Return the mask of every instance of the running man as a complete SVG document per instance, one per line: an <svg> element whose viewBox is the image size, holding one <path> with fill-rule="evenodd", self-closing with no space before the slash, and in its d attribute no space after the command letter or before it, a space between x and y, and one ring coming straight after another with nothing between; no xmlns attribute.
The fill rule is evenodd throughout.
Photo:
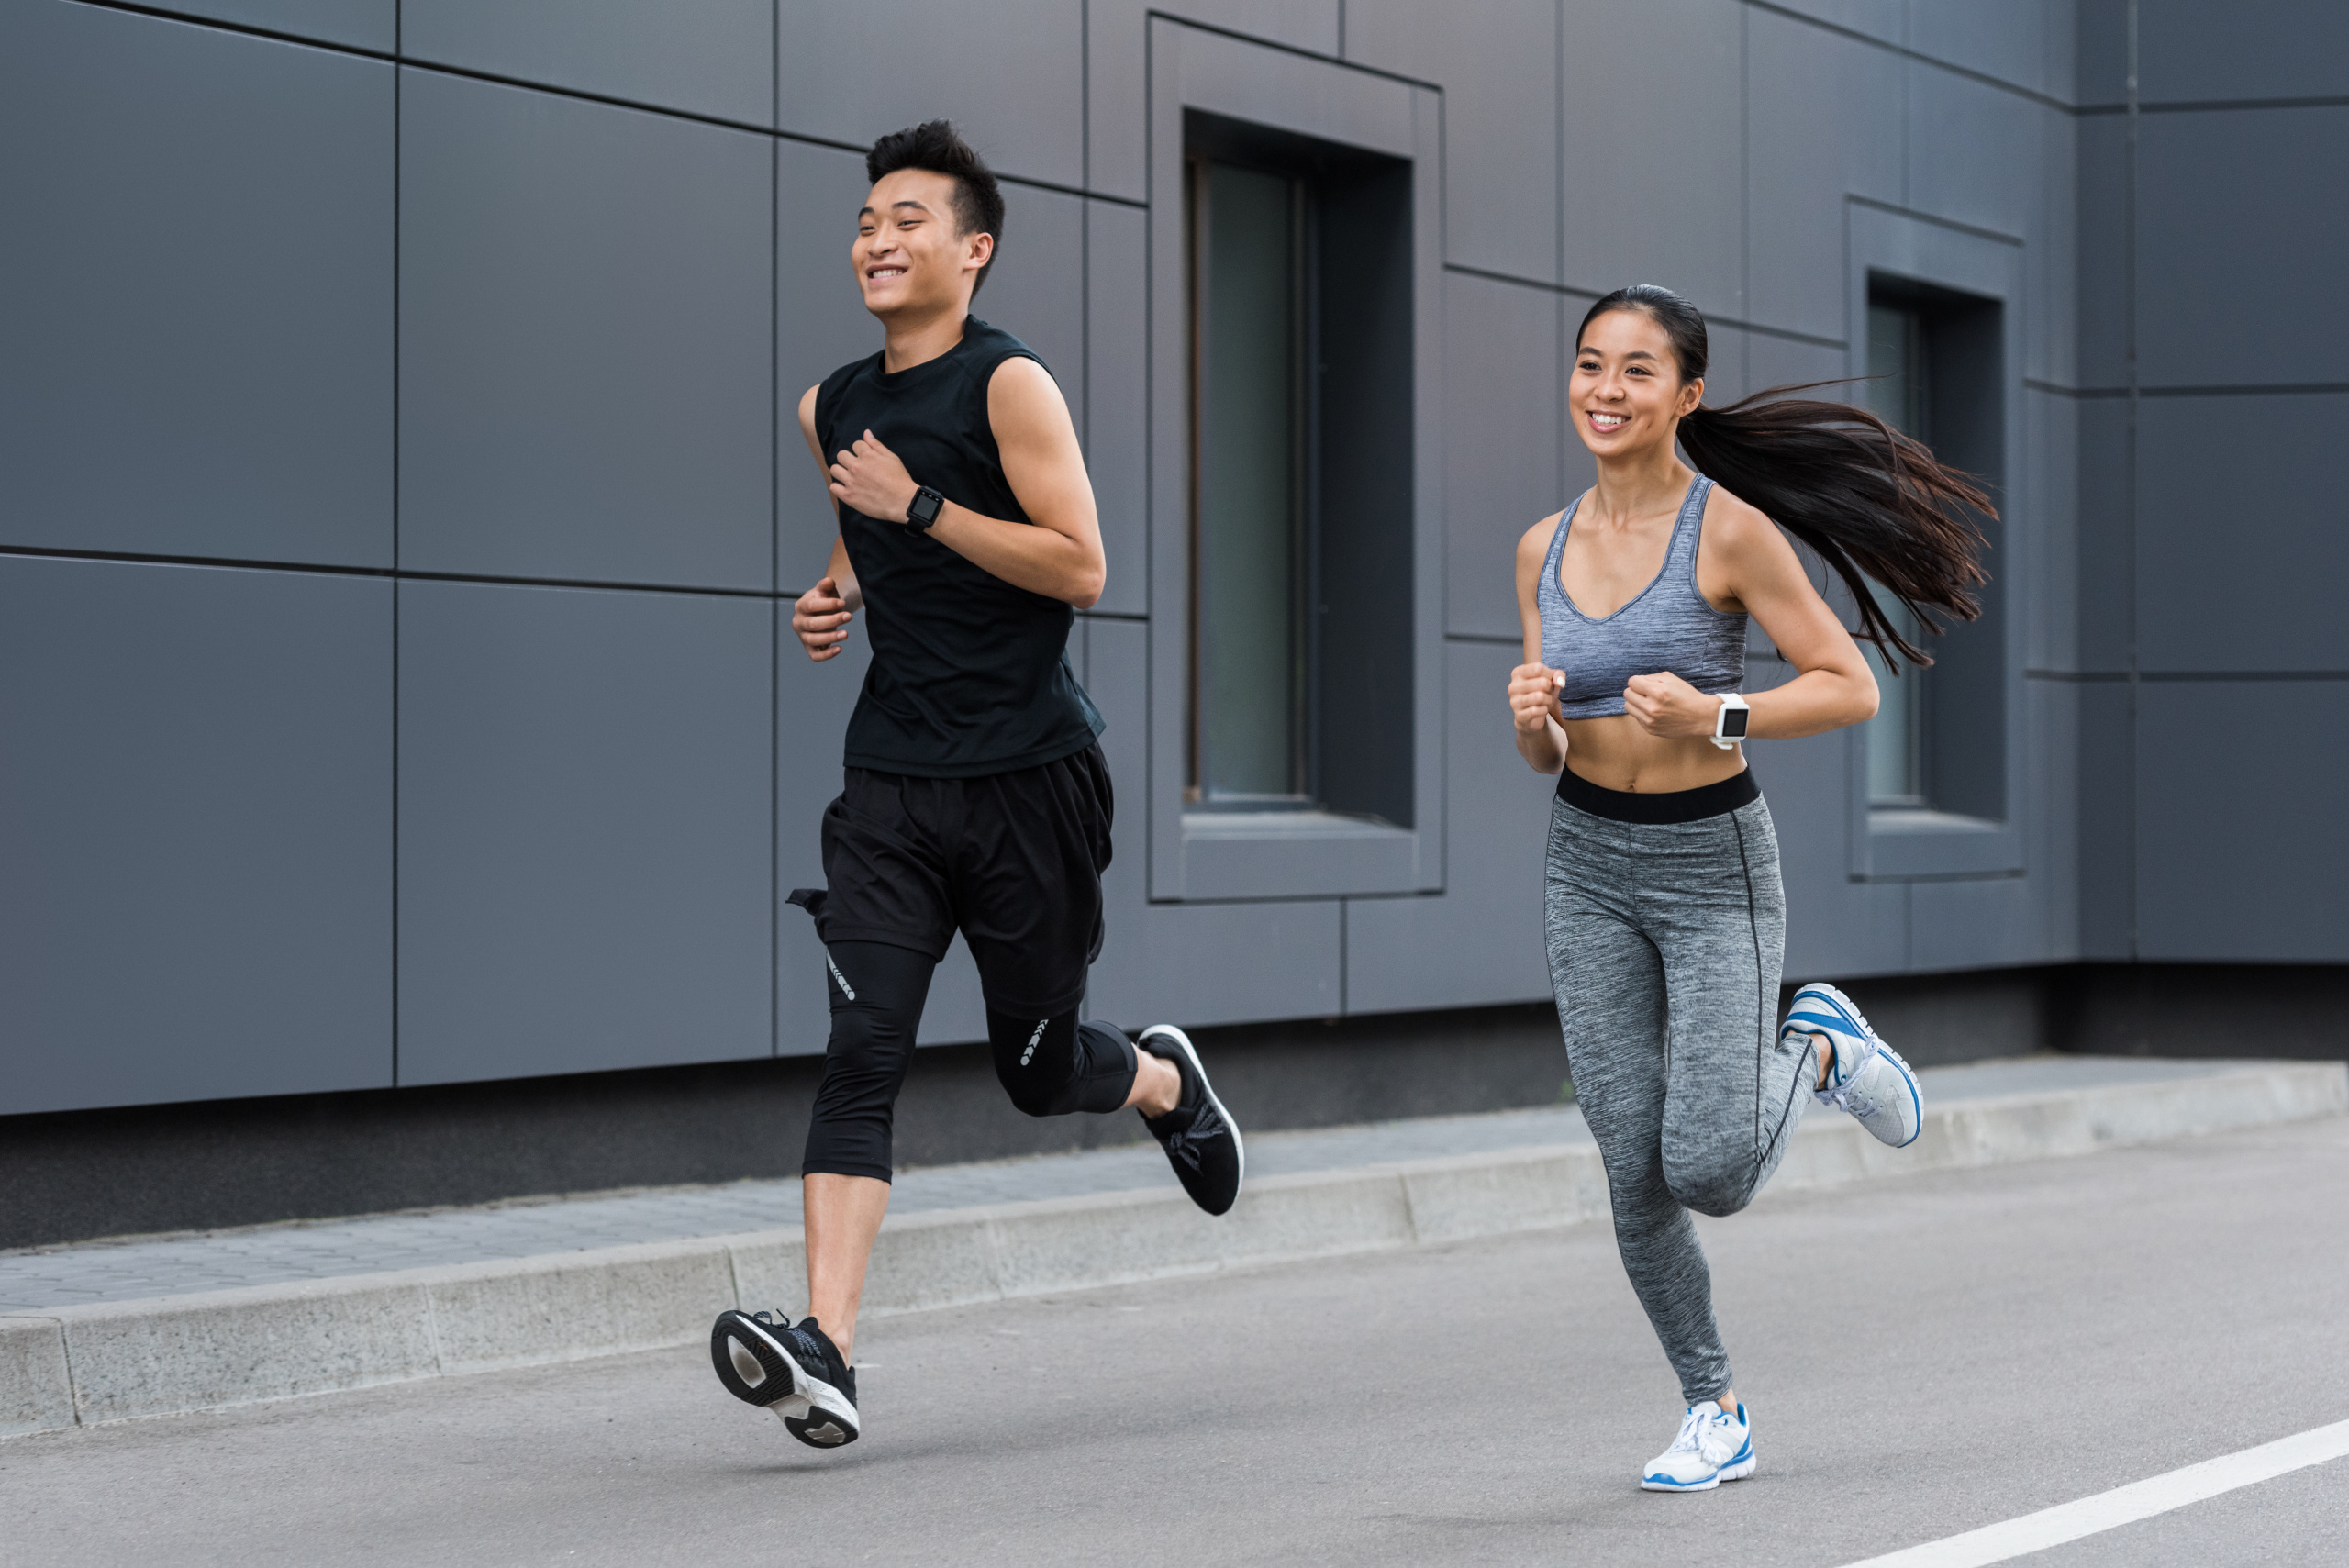
<svg viewBox="0 0 2349 1568"><path fill-rule="evenodd" d="M795 891L825 942L831 1028L803 1163L809 1312L796 1325L782 1311L721 1313L710 1340L717 1376L741 1400L774 1410L803 1443L833 1449L860 1436L852 1354L862 1285L890 1195L893 1116L934 969L959 929L981 973L995 1070L1015 1106L1033 1117L1137 1109L1191 1197L1210 1215L1230 1210L1243 1179L1243 1144L1183 1031L1162 1024L1131 1041L1117 1028L1077 1018L1088 968L1104 941L1101 873L1111 859L1112 784L1096 738L1105 726L1064 657L1074 612L1098 600L1106 571L1094 497L1071 418L1054 379L1027 346L969 313L1002 236L1005 206L994 175L948 123L936 120L876 141L851 258L866 308L885 326L883 351L838 370L799 400L798 423L829 485L840 527L826 575L796 601L792 627L813 662L834 660L863 609L873 659L846 735L844 788L820 826L826 889Z"/></svg>

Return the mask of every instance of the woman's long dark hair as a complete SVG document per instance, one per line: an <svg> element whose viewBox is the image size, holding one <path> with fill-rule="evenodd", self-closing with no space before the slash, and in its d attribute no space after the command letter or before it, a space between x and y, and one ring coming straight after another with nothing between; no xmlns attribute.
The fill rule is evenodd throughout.
<svg viewBox="0 0 2349 1568"><path fill-rule="evenodd" d="M1822 382L1766 389L1723 408L1699 407L1680 420L1677 441L1698 470L1765 514L1818 553L1842 578L1856 598L1862 626L1854 635L1876 645L1897 673L1895 652L1920 665L1932 661L1899 633L1871 591L1871 582L1887 589L1936 634L1942 629L1928 611L1972 620L1981 612L1972 588L1987 581L1978 558L1986 542L1968 514L1997 517L1992 503L1970 477L1941 463L1928 448L1861 406L1785 395L1840 383ZM1642 284L1616 290L1595 302L1577 328L1576 348L1593 318L1619 309L1645 314L1665 330L1684 382L1704 377L1709 361L1705 318L1689 300L1660 285Z"/></svg>

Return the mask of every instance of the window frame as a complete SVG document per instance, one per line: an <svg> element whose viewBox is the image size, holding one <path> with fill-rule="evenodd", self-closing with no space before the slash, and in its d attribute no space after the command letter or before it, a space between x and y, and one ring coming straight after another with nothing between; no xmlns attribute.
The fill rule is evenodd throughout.
<svg viewBox="0 0 2349 1568"><path fill-rule="evenodd" d="M1150 628L1149 895L1153 902L1319 898L1441 892L1443 885L1442 447L1441 93L1428 86L1156 17L1150 29ZM1408 172L1408 248L1409 478L1396 504L1408 508L1397 554L1408 570L1399 617L1375 629L1408 675L1365 693L1405 740L1394 793L1409 798L1406 817L1321 807L1260 812L1186 808L1192 606L1188 288L1186 284L1186 114L1192 112L1396 161ZM1320 795L1330 798L1329 772L1345 765L1323 752Z"/></svg>
<svg viewBox="0 0 2349 1568"><path fill-rule="evenodd" d="M1995 817L1927 807L1871 806L1866 728L1858 725L1846 731L1850 876L1856 881L1911 881L2013 875L2024 871L2025 818L2033 806L2025 769L2026 714L2024 632L2028 621L2031 516L2021 479L2025 448L2024 246L2021 239L1962 226L1854 197L1847 198L1847 375L1864 377L1869 371L1869 309L1876 279L1998 306L1998 461L1980 475L2001 514L1986 564L1994 580L1984 592L1987 632L1998 659L1995 687L2001 707L2001 809ZM1929 770L1934 743L1926 741Z"/></svg>

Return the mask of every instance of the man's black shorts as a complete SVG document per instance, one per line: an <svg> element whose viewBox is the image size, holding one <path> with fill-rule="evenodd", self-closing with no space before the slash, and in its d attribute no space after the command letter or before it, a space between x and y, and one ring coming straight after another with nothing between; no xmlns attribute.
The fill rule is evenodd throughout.
<svg viewBox="0 0 2349 1568"><path fill-rule="evenodd" d="M960 928L976 962L987 1004L1002 1012L1046 1018L1077 1006L1104 936L1100 873L1110 863L1114 794L1097 743L1059 761L1002 773L969 778L929 778L848 767L842 795L827 808L820 829L827 893L812 906L823 941L871 941L910 949L940 961Z"/></svg>

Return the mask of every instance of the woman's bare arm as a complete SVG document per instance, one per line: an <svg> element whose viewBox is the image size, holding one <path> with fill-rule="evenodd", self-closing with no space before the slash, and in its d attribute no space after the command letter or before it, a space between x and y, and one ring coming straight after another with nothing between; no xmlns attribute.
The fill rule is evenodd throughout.
<svg viewBox="0 0 2349 1568"><path fill-rule="evenodd" d="M1537 595L1539 578L1544 567L1552 538L1563 517L1561 512L1537 524L1520 539L1515 572L1523 640L1523 662L1511 672L1508 691L1516 743L1521 756L1538 772L1553 775L1564 769L1568 739L1559 717L1557 696L1563 686L1564 673L1542 663L1542 631Z"/></svg>

